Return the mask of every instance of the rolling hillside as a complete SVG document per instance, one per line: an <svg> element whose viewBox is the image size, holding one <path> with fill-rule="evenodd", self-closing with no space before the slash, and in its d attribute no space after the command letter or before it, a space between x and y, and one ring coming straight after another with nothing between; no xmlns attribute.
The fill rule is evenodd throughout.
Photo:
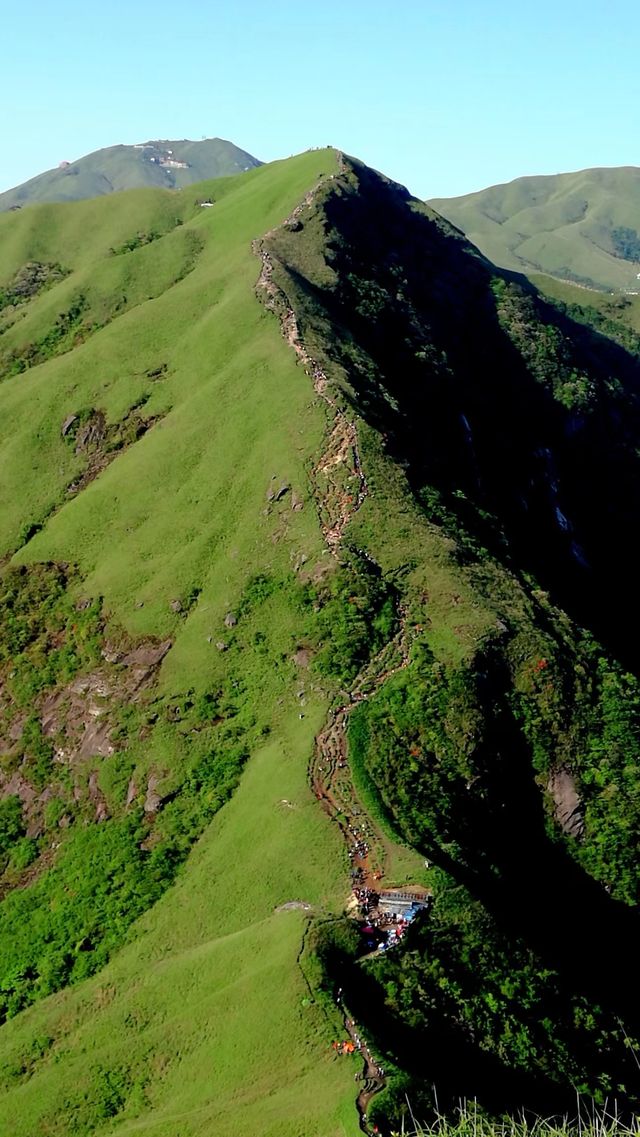
<svg viewBox="0 0 640 1137"><path fill-rule="evenodd" d="M635 167L593 169L550 176L526 177L457 198L432 200L429 204L455 225L497 265L525 273L540 272L598 289L621 291L639 288L637 276L640 271L640 169Z"/></svg>
<svg viewBox="0 0 640 1137"><path fill-rule="evenodd" d="M640 702L635 537L639 520L640 342L629 321L624 340L496 268L434 211L354 159L326 149L170 193L155 188L6 213L0 220L0 865L0 1129L19 1137L151 1134L155 1137L345 1137L400 1128L410 1099L421 1117L455 1109L462 1096L494 1115L571 1110L576 1092L632 1110L640 1100L637 1062L640 1008L634 983L639 899L637 757ZM434 897L392 951L371 951L358 886L431 891Z"/></svg>
<svg viewBox="0 0 640 1137"><path fill-rule="evenodd" d="M64 161L58 168L44 172L19 186L0 193L0 212L39 202L73 201L102 195L126 189L148 187L178 189L206 179L232 175L259 166L260 162L228 141L215 138L200 141L180 140L171 141L159 140L137 145L119 145L99 150L72 162Z"/></svg>

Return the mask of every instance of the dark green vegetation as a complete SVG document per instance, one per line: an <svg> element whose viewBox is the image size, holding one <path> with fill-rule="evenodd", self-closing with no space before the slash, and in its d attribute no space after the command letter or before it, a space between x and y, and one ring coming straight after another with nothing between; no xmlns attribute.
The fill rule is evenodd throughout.
<svg viewBox="0 0 640 1137"><path fill-rule="evenodd" d="M65 270L59 265L49 265L36 262L28 262L17 271L12 280L6 283L0 292L0 312L7 308L16 309L44 289L62 279L66 274Z"/></svg>
<svg viewBox="0 0 640 1137"><path fill-rule="evenodd" d="M258 166L261 162L229 142L216 137L200 141L180 140L159 140L138 145L119 145L99 150L72 162L64 162L57 168L38 175L21 185L0 194L0 212L40 202L75 201L127 189L147 187L179 189L207 179L232 175Z"/></svg>
<svg viewBox="0 0 640 1137"><path fill-rule="evenodd" d="M640 236L636 230L623 226L617 226L611 230L611 238L614 254L624 260L634 262L640 262Z"/></svg>
<svg viewBox="0 0 640 1137"><path fill-rule="evenodd" d="M0 816L0 847L4 860L2 921L0 1018L14 1014L33 999L94 972L122 940L131 922L161 894L194 840L235 788L255 723L221 690L164 699L151 689L155 670L169 645L144 644L132 649L123 636L107 641L99 602L71 601L72 574L56 565L5 570L0 583L0 671L3 729L2 779L6 792ZM178 771L143 766L165 748L175 749L183 755ZM52 869L50 852L55 835L58 852Z"/></svg>
<svg viewBox="0 0 640 1137"><path fill-rule="evenodd" d="M626 290L638 288L637 274L640 270L640 169L632 167L594 169L550 176L527 177L457 198L432 200L430 204L464 232L481 251L498 265L526 273L541 272L598 289Z"/></svg>
<svg viewBox="0 0 640 1137"><path fill-rule="evenodd" d="M318 645L314 666L319 674L346 688L371 656L391 638L397 624L393 589L365 559L353 554L346 561L341 571L335 574L327 588L313 591L318 613L309 630L312 634L312 642Z"/></svg>
<svg viewBox="0 0 640 1137"><path fill-rule="evenodd" d="M369 1109L386 1130L412 1102L427 1117L434 1083L447 1112L465 1094L488 1112L573 1110L575 1089L629 1109L639 1102L640 1007L635 980L639 896L637 758L640 698L634 539L638 525L640 429L638 344L629 309L599 296L589 305L498 271L432 210L357 162L320 152L175 194L154 191L23 211L0 218L2 266L0 470L8 491L0 520L2 575L0 828L2 1003L0 1118L15 1137L121 1134L342 1137L356 1133L353 1066L329 1048L342 1029L333 998L336 983L390 1072L389 1087ZM348 722L351 756L368 805L431 863L435 902L400 949L358 963L354 925L341 915L350 880L343 846L306 783L309 758L332 701L343 707L369 665L373 678ZM273 265L274 305L328 376L316 390L254 292L261 264L250 243L263 233ZM326 548L336 514L343 534L337 561ZM26 297L15 289L25 277L38 283Z"/></svg>
<svg viewBox="0 0 640 1137"><path fill-rule="evenodd" d="M581 287L540 274L531 273L530 279L534 286L548 298L556 303L560 311L602 333L612 339L633 354L638 355L640 348L640 296L630 295L614 295L602 292L586 292Z"/></svg>
<svg viewBox="0 0 640 1137"><path fill-rule="evenodd" d="M444 870L437 878L435 914L413 930L408 947L362 969L342 962L340 979L363 1018L368 1007L386 1008L370 1020L380 1046L411 1086L417 1099L426 1084L446 1095L476 1097L492 1110L526 1104L543 1111L569 1107L574 1090L624 1103L638 1102L637 1064L640 1007L633 991L639 876L640 799L637 796L640 692L634 542L638 521L638 336L612 312L550 303L525 282L501 276L429 210L354 163L338 194L328 192L298 230L277 234L273 245L304 336L340 381L346 398L382 437L389 458L406 467L415 501L450 541L452 606L444 620L441 573L417 596L413 588L420 523L414 525L414 547L402 522L408 555L401 589L417 622L411 664L351 715L350 740L356 767L368 775L381 809L400 833ZM403 1105L407 1082L402 1075L372 1107L376 1116ZM469 608L493 613L494 627L469 634ZM357 531L370 554L380 547L380 535L363 517ZM327 233L322 258L313 250L317 231ZM366 454L377 485L380 455Z"/></svg>
<svg viewBox="0 0 640 1137"><path fill-rule="evenodd" d="M377 209L352 208L349 194L332 195L327 202L327 255L319 265L308 258L304 232L279 234L276 249L292 259L294 300L300 308L305 335L317 342L335 328L331 359L349 380L345 393L383 437L390 457L405 463L415 495L460 543L469 562L480 562L482 551L498 555L511 570L527 574L627 660L637 662L638 619L632 602L635 577L634 545L640 470L635 442L640 431L639 376L636 356L556 310L525 283L502 277L435 216L391 186L387 195L395 207L384 240L379 234ZM363 173L363 191L373 188ZM306 287L302 268L313 278Z"/></svg>

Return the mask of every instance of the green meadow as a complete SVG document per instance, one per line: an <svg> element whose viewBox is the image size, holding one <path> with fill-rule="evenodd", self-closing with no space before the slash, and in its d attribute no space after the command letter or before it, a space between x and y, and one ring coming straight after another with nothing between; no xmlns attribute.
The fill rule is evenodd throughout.
<svg viewBox="0 0 640 1137"><path fill-rule="evenodd" d="M279 905L295 899L310 903L317 914L340 909L347 889L342 850L327 821L317 808L306 783L306 759L325 708L319 703L303 722L289 714L278 725L277 738L252 756L237 794L215 820L191 856L179 880L135 928L135 937L97 977L29 1009L0 1032L0 1058L3 1080L0 1119L4 1131L17 1135L83 1133L220 1134L356 1134L357 1128L353 1099L354 1061L335 1058L329 1044L340 1028L340 1019L310 992L305 975L306 956L299 958L308 916L303 911L273 911Z"/></svg>
<svg viewBox="0 0 640 1137"><path fill-rule="evenodd" d="M170 637L173 645L159 673L158 692L173 697L242 684L242 701L253 717L255 743L236 794L211 823L162 900L128 930L128 942L97 976L40 1002L0 1029L1 1076L0 1129L13 1134L124 1133L183 1134L355 1134L354 1083L355 1062L336 1058L329 1047L341 1021L307 984L315 966L302 950L309 917L340 912L348 891L346 855L305 781L310 752L327 700L295 663L299 573L324 572L329 562L310 492L309 463L324 437L325 412L254 291L260 267L250 242L284 220L306 191L335 168L335 153L324 151L175 194L143 190L73 205L44 205L0 218L5 283L27 262L58 264L65 277L3 315L0 468L3 487L2 550L16 565L59 560L77 565L76 595L101 598L109 629L132 636ZM115 452L97 478L73 492L88 459L61 434L65 418L101 412L108 427L142 410L153 425L132 444ZM143 770L155 765L170 783L183 756L155 734L139 759ZM81 316L69 340L49 333L81 296ZM258 604L250 602L255 578L269 582ZM35 342L50 356L32 361L24 350ZM311 911L274 909L292 900L312 905ZM223 626L227 612L238 612L237 628ZM306 690L304 715L299 710L299 684ZM292 492L304 505L292 510Z"/></svg>

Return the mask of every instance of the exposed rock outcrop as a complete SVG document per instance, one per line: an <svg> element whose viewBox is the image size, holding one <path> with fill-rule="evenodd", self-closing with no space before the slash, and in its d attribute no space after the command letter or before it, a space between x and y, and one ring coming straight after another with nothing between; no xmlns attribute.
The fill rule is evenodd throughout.
<svg viewBox="0 0 640 1137"><path fill-rule="evenodd" d="M584 834L584 815L583 804L579 794L574 776L567 770L562 768L552 772L548 780L547 789L554 803L554 816L564 833L580 839Z"/></svg>

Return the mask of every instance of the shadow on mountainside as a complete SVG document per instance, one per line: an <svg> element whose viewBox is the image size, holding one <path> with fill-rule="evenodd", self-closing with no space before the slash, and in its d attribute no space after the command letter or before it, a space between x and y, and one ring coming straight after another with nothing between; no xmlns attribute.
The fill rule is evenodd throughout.
<svg viewBox="0 0 640 1137"><path fill-rule="evenodd" d="M453 776L445 755L425 755L421 776L411 782L411 806L407 807L406 773L400 764L384 784L388 800L405 801L404 812L397 820L413 845L447 872L436 891L435 911L412 927L401 952L389 953L364 970L356 965L341 981L350 1003L385 1056L411 1077L411 1095L424 1094L425 1081L436 1084L441 1103L472 1097L492 1112L528 1108L540 1115L574 1110L576 1087L587 1095L607 1089L623 1111L638 1107L640 1082L635 1054L624 1039L640 1035L640 1003L636 979L640 913L614 898L575 861L557 832L550 829L528 742L510 704L510 675L502 659L475 660L478 696L484 711L483 730L467 759L465 778Z"/></svg>
<svg viewBox="0 0 640 1137"><path fill-rule="evenodd" d="M345 174L317 193L313 206L292 229L279 230L270 244L303 338L332 373L345 375L343 393L366 422L380 432L389 455L403 467L427 515L453 533L459 558L472 565L491 553L529 586L531 576L579 624L588 629L628 668L639 672L640 611L635 603L635 531L640 520L640 363L633 354L547 305L525 279L493 268L458 232L399 187L350 159ZM638 1063L624 1036L640 1036L636 951L640 928L638 909L613 898L598 858L601 883L588 873L582 851L551 822L541 785L556 766L556 736L575 758L596 714L608 714L591 657L566 644L553 616L541 606L531 621L554 641L560 663L565 720L546 740L546 769L516 709L513 663L504 644L471 665L465 677L483 727L457 764L443 736L417 769L407 770L407 738L397 726L397 755L387 745L366 767L398 829L449 875L432 915L415 923L402 950L366 964L350 966L341 978L351 1008L389 1060L408 1076L412 1093L422 1094L426 1080L451 1100L474 1097L492 1110L531 1108L538 1113L575 1112L575 1092L608 1094L624 1108L640 1102ZM591 684L581 706L568 678L578 663ZM400 700L379 714L380 736L392 735ZM595 836L610 839L613 822L608 816ZM438 716L461 708L424 705ZM428 673L412 673L414 693ZM596 742L606 747L609 736L601 730Z"/></svg>
<svg viewBox="0 0 640 1137"><path fill-rule="evenodd" d="M627 665L637 668L640 619L635 603L635 531L640 519L640 362L608 338L573 321L542 300L526 279L494 268L454 229L398 186L353 161L337 192L333 187L318 195L326 257L310 256L304 232L280 234L275 250L288 271L288 284L304 335L321 339L348 375L356 411L383 433L389 453L405 465L416 494L431 486L468 532L517 572L528 571L580 623L590 628ZM336 278L328 284L327 264Z"/></svg>

